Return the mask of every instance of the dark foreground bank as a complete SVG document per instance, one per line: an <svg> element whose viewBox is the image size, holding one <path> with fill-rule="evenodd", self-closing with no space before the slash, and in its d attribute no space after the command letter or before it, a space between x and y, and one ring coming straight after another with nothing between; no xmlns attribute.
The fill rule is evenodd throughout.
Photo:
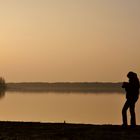
<svg viewBox="0 0 140 140"><path fill-rule="evenodd" d="M140 126L136 126L138 127L131 129L133 128L124 129L120 127L122 126L116 125L95 125L79 124L75 124L47 123L40 123L20 122L0 122L0 140L140 140Z"/></svg>

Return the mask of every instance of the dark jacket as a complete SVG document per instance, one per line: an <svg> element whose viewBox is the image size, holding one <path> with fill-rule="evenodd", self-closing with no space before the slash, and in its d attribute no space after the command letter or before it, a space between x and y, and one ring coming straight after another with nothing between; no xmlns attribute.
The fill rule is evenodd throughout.
<svg viewBox="0 0 140 140"><path fill-rule="evenodd" d="M127 99L130 100L128 99L132 100L135 99L133 100L138 99L139 95L139 88L140 86L138 78L136 79L130 79L129 82L124 82L122 86L122 88L124 88L126 92L126 99Z"/></svg>

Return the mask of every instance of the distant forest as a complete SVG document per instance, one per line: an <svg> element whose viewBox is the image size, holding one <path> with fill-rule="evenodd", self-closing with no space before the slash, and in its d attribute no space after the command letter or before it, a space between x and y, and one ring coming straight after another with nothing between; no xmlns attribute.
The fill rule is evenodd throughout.
<svg viewBox="0 0 140 140"><path fill-rule="evenodd" d="M36 82L34 83L7 83L7 90L10 91L14 91L31 92L75 92L90 93L101 92L99 93L105 92L109 93L110 92L119 92L121 93L125 91L121 88L122 83L107 83L89 82L77 82L73 83L69 82L63 83L64 82L52 83L48 83Z"/></svg>

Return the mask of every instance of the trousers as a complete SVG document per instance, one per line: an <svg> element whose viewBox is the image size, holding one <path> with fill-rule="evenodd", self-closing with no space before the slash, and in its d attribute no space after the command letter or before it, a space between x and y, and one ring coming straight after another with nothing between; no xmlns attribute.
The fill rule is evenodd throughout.
<svg viewBox="0 0 140 140"><path fill-rule="evenodd" d="M135 108L135 104L138 99L138 98L134 99L130 99L132 100L128 99L127 99L123 107L122 112L122 117L123 125L128 125L127 120L127 111L129 107L131 117L130 124L135 126L136 125L136 121Z"/></svg>

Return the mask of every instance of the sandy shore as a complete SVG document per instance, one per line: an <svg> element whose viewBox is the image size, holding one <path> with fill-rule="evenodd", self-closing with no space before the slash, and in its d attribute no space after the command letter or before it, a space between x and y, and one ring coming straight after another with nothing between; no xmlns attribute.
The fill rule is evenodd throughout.
<svg viewBox="0 0 140 140"><path fill-rule="evenodd" d="M0 140L140 140L140 126L138 126L135 128L130 128L124 129L120 127L122 126L116 125L102 125L74 124L54 123L42 123L22 122L0 122Z"/></svg>

